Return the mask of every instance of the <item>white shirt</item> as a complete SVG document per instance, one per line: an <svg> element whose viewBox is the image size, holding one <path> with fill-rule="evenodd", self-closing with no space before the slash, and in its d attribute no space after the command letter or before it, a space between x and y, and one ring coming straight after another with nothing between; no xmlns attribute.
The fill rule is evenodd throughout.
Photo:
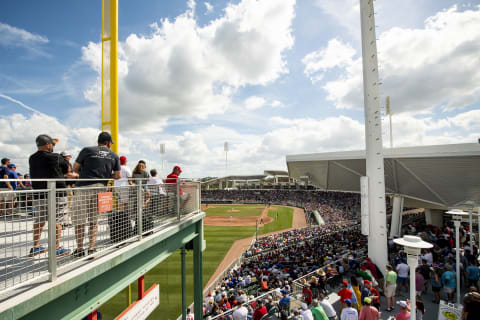
<svg viewBox="0 0 480 320"><path fill-rule="evenodd" d="M408 273L409 269L408 265L404 263L399 263L401 264L397 265L396 269L398 273L398 277L407 278L408 278Z"/></svg>
<svg viewBox="0 0 480 320"><path fill-rule="evenodd" d="M320 304L324 310L327 316L328 317L330 318L336 316L336 312L332 305L331 304L328 300L324 299L325 300L320 301Z"/></svg>
<svg viewBox="0 0 480 320"><path fill-rule="evenodd" d="M152 177L148 180L147 185L158 185L158 193L156 194L166 195L166 193L163 187L163 180L160 178L156 177ZM155 188L157 187L152 187ZM154 193L153 191L152 193Z"/></svg>
<svg viewBox="0 0 480 320"><path fill-rule="evenodd" d="M341 320L358 320L358 311L350 307L347 307L342 310L341 316Z"/></svg>
<svg viewBox="0 0 480 320"><path fill-rule="evenodd" d="M428 265L430 265L430 267L433 263L433 256L431 252L427 252L422 258L426 260Z"/></svg>
<svg viewBox="0 0 480 320"><path fill-rule="evenodd" d="M186 316L186 320L194 320L194 314L190 313Z"/></svg>
<svg viewBox="0 0 480 320"><path fill-rule="evenodd" d="M307 309L309 310L301 310L300 313L303 317L304 320L314 320L311 310Z"/></svg>
<svg viewBox="0 0 480 320"><path fill-rule="evenodd" d="M120 170L121 178L116 180L114 180L114 186L124 186L128 185L128 179L132 177L132 174L130 170L126 165L122 165Z"/></svg>
<svg viewBox="0 0 480 320"><path fill-rule="evenodd" d="M244 306L241 307L234 311L232 315L233 319L234 320L247 320L248 313L248 309Z"/></svg>

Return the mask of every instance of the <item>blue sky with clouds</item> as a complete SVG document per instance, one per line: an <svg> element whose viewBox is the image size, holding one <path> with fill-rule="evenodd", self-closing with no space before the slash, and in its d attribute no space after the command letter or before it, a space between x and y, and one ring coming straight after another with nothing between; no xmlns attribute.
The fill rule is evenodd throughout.
<svg viewBox="0 0 480 320"><path fill-rule="evenodd" d="M146 159L149 168L160 167L159 143L166 143L166 170L175 164L181 164L187 177L218 176L225 174L223 142L230 141L229 173L244 174L262 173L264 169L285 169L285 154L349 150L364 148L363 105L359 0L315 0L153 1L119 1L119 55L120 153L129 157L131 166L139 159ZM34 137L42 132L61 138L56 151L69 150L75 154L84 146L94 144L99 130L100 90L99 85L101 8L100 1L31 1L1 1L0 6L0 156L7 156L19 164L19 172L26 171L28 155L35 150ZM475 142L480 136L480 1L428 0L376 0L375 4L382 98L389 95L392 99L394 143L398 146ZM388 122L384 121L384 142L388 142Z"/></svg>

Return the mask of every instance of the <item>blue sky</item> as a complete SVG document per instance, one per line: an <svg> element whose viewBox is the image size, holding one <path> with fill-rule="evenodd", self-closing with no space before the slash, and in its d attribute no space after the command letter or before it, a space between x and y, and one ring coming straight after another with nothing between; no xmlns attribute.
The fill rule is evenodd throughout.
<svg viewBox="0 0 480 320"><path fill-rule="evenodd" d="M285 155L290 154L363 149L364 143L360 24L358 0L315 0L153 1L119 1L120 81L120 153L128 157L132 166L139 159L146 159L149 168L160 168L159 143L166 143L165 171L175 164L181 164L187 177L220 176L225 174L223 143L229 141L229 174L255 174L267 169L285 169ZM101 21L100 1L29 1L4 1L0 3L0 156L7 156L19 164L19 172L26 172L28 155L35 151L34 140L36 135L46 133L61 139L56 151L68 150L75 154L84 146L94 144L99 130L99 45ZM480 1L426 0L377 0L375 4L382 98L388 95L392 98L394 145L399 146L475 142L480 136ZM384 121L384 143L389 143L388 122ZM33 112L21 104L39 111Z"/></svg>

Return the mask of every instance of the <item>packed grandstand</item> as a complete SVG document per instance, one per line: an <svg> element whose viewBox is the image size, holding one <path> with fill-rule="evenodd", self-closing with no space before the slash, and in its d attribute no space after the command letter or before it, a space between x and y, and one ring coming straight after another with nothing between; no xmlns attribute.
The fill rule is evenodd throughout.
<svg viewBox="0 0 480 320"><path fill-rule="evenodd" d="M306 215L313 210L317 210L325 221L323 225L310 224L306 228L290 230L259 238L241 255L241 259L211 286L207 289L204 301L204 319L321 319L316 311L320 310L330 319L341 318L342 310L348 308L347 301L360 315L365 304L364 299L369 296L370 306L394 316L404 311L400 305L385 305L384 293L385 266L377 266L366 256L367 238L360 233L359 208L360 200L358 194L333 192L281 190L203 190L201 200L210 203L221 202L244 203L288 204L304 208ZM417 319L422 319L425 309L421 295L430 290L434 291L434 303L439 303L440 298L452 300L452 295L448 294L448 288L453 287L445 279L449 277L454 263L453 242L454 235L450 221L442 228L426 225L422 211L405 217L404 229L407 234L419 235L423 239L434 244L434 249L423 251L420 266L416 275L417 293L420 297L417 302ZM398 273L399 280L403 276L406 253L389 238L389 262ZM477 265L478 249L475 245L473 251L466 247L462 259L462 280L469 281L468 267ZM333 301L328 302L327 294L338 291L341 299L332 307ZM466 230L461 228L461 243L467 245L469 239ZM399 285L397 295L407 296L407 289ZM348 290L352 293L346 299L341 295Z"/></svg>

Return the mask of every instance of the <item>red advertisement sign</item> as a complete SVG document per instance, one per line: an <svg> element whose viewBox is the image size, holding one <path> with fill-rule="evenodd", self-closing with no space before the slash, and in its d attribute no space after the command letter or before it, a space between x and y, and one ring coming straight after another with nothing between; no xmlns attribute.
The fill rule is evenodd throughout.
<svg viewBox="0 0 480 320"><path fill-rule="evenodd" d="M101 192L103 193L98 193L98 212L101 213L105 212L109 212L113 210L113 197L112 192Z"/></svg>

